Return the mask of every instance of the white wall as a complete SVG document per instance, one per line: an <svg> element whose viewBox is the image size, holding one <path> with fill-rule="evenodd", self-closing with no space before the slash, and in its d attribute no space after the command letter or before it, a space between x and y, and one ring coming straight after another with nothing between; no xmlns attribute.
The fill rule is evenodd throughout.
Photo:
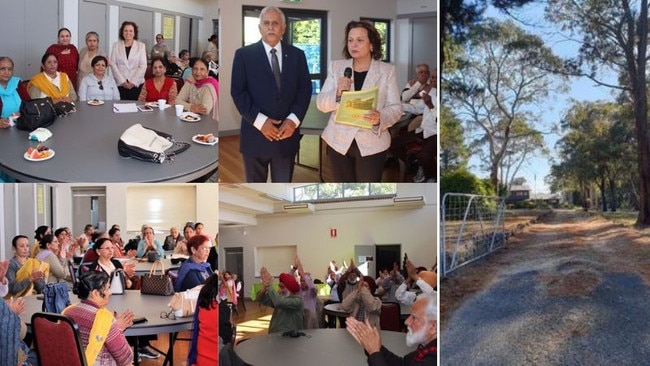
<svg viewBox="0 0 650 366"><path fill-rule="evenodd" d="M198 36L199 44L199 50L203 51L207 44L207 39L212 32L212 19L217 17L216 0L120 0L121 3L129 3L137 5L139 7L147 7L161 10L161 12L155 12L156 18L154 22L154 28L153 33L146 38L155 39L155 34L162 33L161 16L164 11L184 14L196 17L202 17L203 21L199 23L199 32ZM72 31L72 43L77 45L80 50L85 44L84 36L78 33L79 2L83 0L63 0L63 24ZM109 25L109 33L106 41L108 45L118 41L119 21L119 6L112 4L109 8L109 12L107 20ZM170 46L176 54L179 50L178 37L176 37L175 44ZM177 30L178 30L179 18L177 16ZM51 42L56 43L56 37Z"/></svg>
<svg viewBox="0 0 650 366"><path fill-rule="evenodd" d="M56 199L54 207L54 228L65 226L71 227L75 235L80 234L81 228L72 228L72 187L78 186L89 187L93 186L106 187L107 206L106 209L106 220L107 227L117 224L126 229L127 217L128 213L125 211L127 196L127 188L137 184L121 183L104 185L102 184L57 184L54 193ZM204 223L205 231L214 237L218 232L218 184L196 184L196 199L197 205L196 220ZM168 232L156 234L156 239L163 241ZM122 233L123 237L132 237L136 235Z"/></svg>
<svg viewBox="0 0 650 366"><path fill-rule="evenodd" d="M345 25L351 20L357 19L362 16L367 17L390 19L396 19L397 0L304 0L300 3L286 3L275 0L252 0L246 2L246 5L259 6L273 5L278 7L328 11L328 41L327 50L329 59L342 59L341 53L343 46ZM221 60L219 76L220 82L220 131L239 131L241 118L230 96L232 61L235 51L241 47L242 37L242 0L220 0L218 4L221 16L220 31L220 54ZM406 80L398 80L399 85L405 84ZM393 54L391 59L395 59L397 55Z"/></svg>
<svg viewBox="0 0 650 366"><path fill-rule="evenodd" d="M433 12L437 11L437 4L436 0L397 0L397 14L414 14L426 12Z"/></svg>
<svg viewBox="0 0 650 366"><path fill-rule="evenodd" d="M224 248L233 247L243 247L244 266L245 293L248 297L251 284L260 281L255 276L255 247L268 246L298 245L298 254L306 271L313 273L314 278L324 278L329 260L333 259L340 263L344 260L348 262L354 255L354 245L391 244L402 244L402 251L418 265L430 267L436 262L437 254L438 221L437 188L435 184L409 184L398 186L398 196L402 197L409 196L424 195L427 203L423 208L413 209L379 210L323 211L308 215L277 214L269 217L258 217L258 225L241 228L222 228L220 235L220 259L219 268L224 268ZM330 238L330 228L337 228L337 238ZM276 277L280 273L271 273Z"/></svg>

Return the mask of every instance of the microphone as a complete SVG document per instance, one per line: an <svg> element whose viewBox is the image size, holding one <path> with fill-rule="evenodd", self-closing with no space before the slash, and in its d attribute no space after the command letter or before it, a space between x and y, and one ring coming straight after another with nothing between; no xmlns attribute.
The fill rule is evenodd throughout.
<svg viewBox="0 0 650 366"><path fill-rule="evenodd" d="M344 77L349 78L353 77L352 76L352 71L351 67L346 67L344 71ZM341 91L349 91L349 87L348 89Z"/></svg>

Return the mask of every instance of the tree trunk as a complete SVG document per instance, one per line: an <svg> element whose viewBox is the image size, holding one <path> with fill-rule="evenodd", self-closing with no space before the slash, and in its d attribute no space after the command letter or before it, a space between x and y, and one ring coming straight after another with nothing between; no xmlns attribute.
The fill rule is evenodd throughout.
<svg viewBox="0 0 650 366"><path fill-rule="evenodd" d="M597 184L601 193L602 209L603 212L607 212L606 190L606 181L605 177L601 176Z"/></svg>
<svg viewBox="0 0 650 366"><path fill-rule="evenodd" d="M610 178L609 178L610 198L610 208L612 212L616 212L617 208L617 201L616 194L615 183L614 179Z"/></svg>
<svg viewBox="0 0 650 366"><path fill-rule="evenodd" d="M648 0L642 0L641 3L639 16L637 20L637 38L638 46L634 71L630 70L632 74L631 79L633 91L635 124L637 141L639 176L639 212L636 225L642 227L650 225L650 150L647 121L647 101L646 78L646 61L648 26Z"/></svg>

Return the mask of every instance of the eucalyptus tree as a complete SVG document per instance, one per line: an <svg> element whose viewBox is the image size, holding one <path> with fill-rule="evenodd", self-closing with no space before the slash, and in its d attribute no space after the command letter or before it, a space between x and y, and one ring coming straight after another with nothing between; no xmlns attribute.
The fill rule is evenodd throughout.
<svg viewBox="0 0 650 366"><path fill-rule="evenodd" d="M561 61L544 43L540 37L528 33L516 26L512 21L500 22L489 18L483 23L470 29L464 52L460 53L457 70L443 75L443 102L452 106L457 117L463 121L469 147L481 158L493 187L499 187L500 170L507 154L522 153L521 149L528 149L522 156L533 153L539 146L517 142L527 141L545 132L551 126L545 126L542 121L543 112L550 106L545 105L551 92L564 89L565 76L549 73L548 69L556 69L562 66Z"/></svg>
<svg viewBox="0 0 650 366"><path fill-rule="evenodd" d="M570 74L588 77L599 84L624 91L629 94L632 104L637 154L639 212L636 225L643 226L650 225L650 139L648 135L647 106L647 79L646 75L648 31L648 0L548 0L546 11L548 20L560 25L561 29L579 42L579 55L566 63L564 71ZM624 77L619 79L619 83L608 83L602 79L602 71L624 72Z"/></svg>

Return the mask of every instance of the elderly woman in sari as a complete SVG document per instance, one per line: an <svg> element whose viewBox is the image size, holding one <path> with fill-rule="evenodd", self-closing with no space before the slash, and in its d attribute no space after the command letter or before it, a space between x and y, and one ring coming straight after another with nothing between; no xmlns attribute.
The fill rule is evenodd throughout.
<svg viewBox="0 0 650 366"><path fill-rule="evenodd" d="M69 77L74 88L76 91L77 85L77 71L79 63L79 54L77 48L71 43L71 33L69 29L65 28L61 28L58 32L58 43L50 45L46 51L46 54L54 54L58 59L60 71L66 73L68 77Z"/></svg>
<svg viewBox="0 0 650 366"><path fill-rule="evenodd" d="M9 119L10 116L15 116L18 114L21 102L21 98L17 89L20 87L20 78L13 76L14 63L12 59L8 57L0 57L0 128L6 128L10 126Z"/></svg>
<svg viewBox="0 0 650 366"><path fill-rule="evenodd" d="M219 85L217 80L208 76L208 61L204 59L197 59L192 68L192 75L183 86L177 98L177 104L182 104L185 110L204 115L211 115L214 119L218 119L218 101Z"/></svg>
<svg viewBox="0 0 650 366"><path fill-rule="evenodd" d="M64 72L58 72L58 59L56 55L51 53L46 53L42 58L41 62L44 71L36 75L30 80L28 88L30 97L34 99L48 97L52 98L54 103L61 102L73 102L77 100L77 95L71 80L69 76Z"/></svg>
<svg viewBox="0 0 650 366"><path fill-rule="evenodd" d="M12 239L12 245L15 255L10 261L6 276L9 286L9 295L17 297L23 296L31 293L34 288L39 294L43 290L45 283L45 278L50 267L46 265L41 266L40 261L29 257L29 239L23 235L18 235Z"/></svg>
<svg viewBox="0 0 650 366"><path fill-rule="evenodd" d="M107 60L108 56L104 51L99 48L99 36L97 32L91 31L86 34L85 38L86 46L81 49L79 58L78 75L78 80L79 86L84 77L92 73L93 71L92 60L97 56L104 56Z"/></svg>

